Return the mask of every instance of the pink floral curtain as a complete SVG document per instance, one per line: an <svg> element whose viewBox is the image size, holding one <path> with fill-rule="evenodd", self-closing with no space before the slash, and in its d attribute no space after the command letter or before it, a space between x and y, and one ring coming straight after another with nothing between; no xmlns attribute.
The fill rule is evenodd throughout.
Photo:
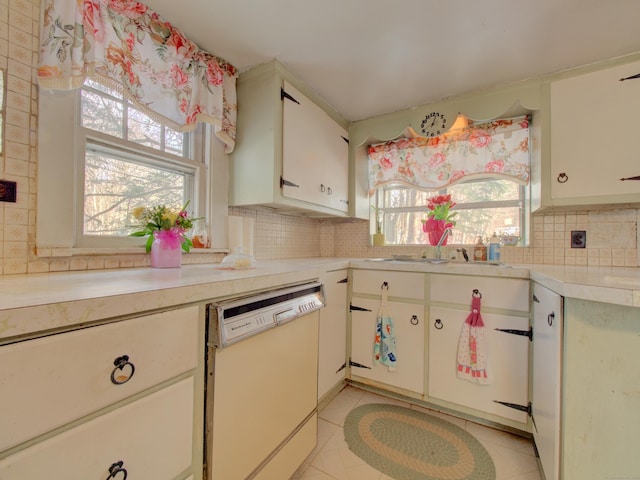
<svg viewBox="0 0 640 480"><path fill-rule="evenodd" d="M425 190L434 190L439 189L465 178L476 176L491 176L508 178L523 184L528 184L530 172L529 149L529 116L498 120L470 126L459 130L453 130L437 137L429 138L420 137L402 139L369 146L368 150L369 162L369 186L371 196L376 188L389 184L401 184Z"/></svg>
<svg viewBox="0 0 640 480"><path fill-rule="evenodd" d="M86 77L90 76L123 93L148 115L163 121L176 131L190 131L196 128L197 122L208 122L215 126L216 135L225 143L227 153L231 152L235 144L237 103L236 98L236 68L225 61L200 49L182 33L142 3L129 0L48 0L43 19L38 77L41 88L58 89L72 89L81 87Z"/></svg>

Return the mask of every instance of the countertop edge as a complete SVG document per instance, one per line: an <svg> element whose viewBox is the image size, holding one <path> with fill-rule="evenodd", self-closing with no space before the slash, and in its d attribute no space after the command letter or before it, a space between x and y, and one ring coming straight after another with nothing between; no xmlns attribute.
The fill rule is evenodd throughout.
<svg viewBox="0 0 640 480"><path fill-rule="evenodd" d="M565 297L635 307L640 307L640 268L600 267L596 268L538 265L518 265L500 266L453 264L437 265L418 262L382 262L365 259L320 257L265 261L259 262L255 269L230 271L220 270L211 265L186 265L179 269L158 269L146 268L103 271L68 272L0 277L0 343L27 338L40 334L187 304L205 303L210 300L248 294L282 285L298 283L319 278L328 271L350 268L405 271L459 275L470 275L530 279Z"/></svg>

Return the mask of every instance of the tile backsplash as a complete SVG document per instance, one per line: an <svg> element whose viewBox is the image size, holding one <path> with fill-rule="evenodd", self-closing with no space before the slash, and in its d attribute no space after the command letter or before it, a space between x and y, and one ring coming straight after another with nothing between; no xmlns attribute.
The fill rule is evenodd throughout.
<svg viewBox="0 0 640 480"><path fill-rule="evenodd" d="M0 203L0 275L56 271L138 267L147 265L148 259L144 254L76 256L65 258L49 258L35 255L37 152L36 138L37 106L36 68L39 46L40 0L0 0L0 66L5 72L4 144L0 158L0 179L17 182L17 203ZM506 263L527 263L602 266L639 266L638 253L639 249L638 228L640 210L628 208L616 210L595 210L542 214L533 217L530 247L503 247L502 258ZM268 209L230 208L229 215L253 217L255 226L254 254L258 260L267 259L311 257L387 257L394 253L419 253L427 247L369 247L369 223L359 220L332 220L283 215ZM219 262L223 254L200 253L186 256L184 263L206 263ZM586 249L570 249L571 230L586 230L587 244Z"/></svg>

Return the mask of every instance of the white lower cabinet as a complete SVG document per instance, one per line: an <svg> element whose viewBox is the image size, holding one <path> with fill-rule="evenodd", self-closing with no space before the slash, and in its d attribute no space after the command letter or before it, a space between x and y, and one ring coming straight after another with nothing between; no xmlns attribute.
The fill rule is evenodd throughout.
<svg viewBox="0 0 640 480"><path fill-rule="evenodd" d="M430 314L428 360L428 393L429 397L441 400L516 421L523 424L527 423L527 412L505 406L502 402L526 406L528 402L528 338L499 331L494 329L514 329L528 331L528 318L488 313L483 313L482 317L485 325L485 332L487 359L488 384L482 385L457 377L457 353L461 329L470 311L431 307Z"/></svg>
<svg viewBox="0 0 640 480"><path fill-rule="evenodd" d="M204 374L204 317L199 306L190 306L5 345L0 350L0 478L15 480L124 478L126 471L129 478L151 478L155 480L185 478L202 479L202 441Z"/></svg>
<svg viewBox="0 0 640 480"><path fill-rule="evenodd" d="M546 480L555 480L559 479L560 445L560 421L563 321L563 300L560 295L534 282L533 289L533 330L534 334L533 349L532 414L534 439Z"/></svg>
<svg viewBox="0 0 640 480"><path fill-rule="evenodd" d="M421 396L424 392L425 352L425 308L424 304L425 282L425 274L412 272L364 270L354 270L350 308L351 331L350 354L350 375L352 380L361 381L383 387L387 386L405 393ZM383 293L388 297L387 311L392 319L396 344L396 354L397 360L395 369L391 370L386 366L374 362L374 343L376 334L377 318Z"/></svg>
<svg viewBox="0 0 640 480"><path fill-rule="evenodd" d="M347 270L338 270L324 273L320 279L324 286L326 306L320 310L319 343L318 388L318 396L319 400L333 388L344 380L346 371L347 329L347 303L348 275Z"/></svg>
<svg viewBox="0 0 640 480"><path fill-rule="evenodd" d="M380 300L357 298L357 307L366 309L371 311L351 311L351 371L352 377L359 377L420 394L424 392L424 306L420 304L411 304L388 301L388 311L392 319L396 341L396 351L397 363L395 369L391 370L386 366L374 363L374 343L376 332L377 316Z"/></svg>
<svg viewBox="0 0 640 480"><path fill-rule="evenodd" d="M464 407L468 413L480 416L488 416L491 420L525 430L528 421L529 387L529 281L522 279L439 274L431 276L430 291L427 397L432 401L450 408ZM488 379L486 384L479 384L457 376L457 356L462 326L471 312L472 299L475 291L480 297L480 314L484 323L485 345Z"/></svg>
<svg viewBox="0 0 640 480"><path fill-rule="evenodd" d="M194 380L190 377L161 390L25 449L0 461L0 478L15 480L47 480L54 479L77 480L114 478L119 479L128 476L132 478L162 480L173 480L191 467L193 446L192 439Z"/></svg>

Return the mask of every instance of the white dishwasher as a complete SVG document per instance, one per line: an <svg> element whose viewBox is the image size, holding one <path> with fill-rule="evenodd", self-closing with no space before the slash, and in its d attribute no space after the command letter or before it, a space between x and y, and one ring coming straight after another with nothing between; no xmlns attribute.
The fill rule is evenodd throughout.
<svg viewBox="0 0 640 480"><path fill-rule="evenodd" d="M247 297L230 299L208 305L207 312L208 319L205 459L205 477L209 480L286 480L291 476L315 446L317 439L317 381L319 310L325 303L322 283L313 282L265 292Z"/></svg>

